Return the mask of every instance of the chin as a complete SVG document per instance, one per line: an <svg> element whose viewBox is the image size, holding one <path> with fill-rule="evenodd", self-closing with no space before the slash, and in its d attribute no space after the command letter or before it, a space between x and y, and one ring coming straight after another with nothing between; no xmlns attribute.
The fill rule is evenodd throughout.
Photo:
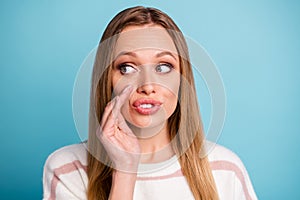
<svg viewBox="0 0 300 200"><path fill-rule="evenodd" d="M152 117L148 117L148 119L142 119L131 121L127 121L129 124L129 126L135 135L140 139L146 139L151 138L157 135L163 131L166 127L166 124L167 120L153 120L153 118Z"/></svg>
<svg viewBox="0 0 300 200"><path fill-rule="evenodd" d="M150 128L154 128L160 126L165 123L166 119L158 119L157 117L153 116L149 115L151 116L146 116L130 117L130 119L126 119L130 124L130 125L135 127L137 128L141 128L145 129Z"/></svg>

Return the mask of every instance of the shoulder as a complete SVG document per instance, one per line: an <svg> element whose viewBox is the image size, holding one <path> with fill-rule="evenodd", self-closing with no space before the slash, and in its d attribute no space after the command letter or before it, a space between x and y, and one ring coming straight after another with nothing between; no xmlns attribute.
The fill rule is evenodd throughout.
<svg viewBox="0 0 300 200"><path fill-rule="evenodd" d="M207 148L208 158L210 162L223 161L225 161L233 163L239 166L243 165L238 155L229 149L223 146L216 144L209 143Z"/></svg>
<svg viewBox="0 0 300 200"><path fill-rule="evenodd" d="M52 168L55 168L60 167L66 164L74 162L76 163L80 163L81 165L86 166L87 164L87 150L86 143L81 143L79 144L74 144L70 145L60 148L49 155L46 161L45 166L45 167L48 166Z"/></svg>
<svg viewBox="0 0 300 200"><path fill-rule="evenodd" d="M79 144L75 144L63 147L57 150L50 154L46 161L44 166L43 179L43 193L44 199L86 199L86 191L88 179L86 171L87 169L87 152L85 143L81 143Z"/></svg>
<svg viewBox="0 0 300 200"><path fill-rule="evenodd" d="M215 144L209 144L207 149L209 162L221 197L225 197L222 199L257 199L256 195L253 188L250 178L246 169L243 163L239 157L233 152L227 148L223 146Z"/></svg>
<svg viewBox="0 0 300 200"><path fill-rule="evenodd" d="M210 144L209 148L208 149L208 157L212 170L218 170L229 171L233 172L237 175L240 176L245 173L247 173L243 163L237 154L225 147L217 144Z"/></svg>

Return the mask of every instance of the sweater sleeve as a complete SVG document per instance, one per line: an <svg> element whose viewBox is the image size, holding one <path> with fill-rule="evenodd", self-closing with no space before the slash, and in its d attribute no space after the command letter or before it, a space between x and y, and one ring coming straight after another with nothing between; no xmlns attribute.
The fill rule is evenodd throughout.
<svg viewBox="0 0 300 200"><path fill-rule="evenodd" d="M63 200L68 199L73 200L82 200L86 199L87 176L86 171L86 155L85 149L82 145L84 144L80 144L76 145L73 145L62 148L56 151L49 156L46 162L44 167L43 180L43 200Z"/></svg>
<svg viewBox="0 0 300 200"><path fill-rule="evenodd" d="M241 160L237 157L236 158L238 164L236 165L238 166L240 170L240 174L239 172L236 172L235 177L236 175L235 182L235 198L233 199L238 200L244 199L247 200L257 200L257 197L255 193L254 189L247 171Z"/></svg>
<svg viewBox="0 0 300 200"><path fill-rule="evenodd" d="M216 145L213 151L210 153L209 158L213 173L219 193L221 199L247 200L257 200L257 197L253 188L250 178L246 169L243 163L237 155L228 149L219 145Z"/></svg>

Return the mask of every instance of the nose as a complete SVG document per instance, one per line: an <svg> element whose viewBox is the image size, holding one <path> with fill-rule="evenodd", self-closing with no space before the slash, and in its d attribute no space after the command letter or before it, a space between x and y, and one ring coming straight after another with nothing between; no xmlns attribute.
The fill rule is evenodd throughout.
<svg viewBox="0 0 300 200"><path fill-rule="evenodd" d="M150 95L151 93L155 93L155 88L153 84L154 83L146 83L148 84L144 84L138 87L137 90L138 93L143 94Z"/></svg>
<svg viewBox="0 0 300 200"><path fill-rule="evenodd" d="M155 78L153 72L151 74L151 71L147 70L143 70L141 74L140 73L139 81L138 85L137 90L138 93L143 94L149 95L156 92L155 82Z"/></svg>

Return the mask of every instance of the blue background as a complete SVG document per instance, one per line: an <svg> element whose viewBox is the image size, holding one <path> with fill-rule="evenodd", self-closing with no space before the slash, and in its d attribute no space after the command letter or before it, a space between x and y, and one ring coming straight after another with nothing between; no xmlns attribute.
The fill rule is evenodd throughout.
<svg viewBox="0 0 300 200"><path fill-rule="evenodd" d="M130 1L114 0L103 3L99 1L44 0L10 1L2 0L0 4L0 52L1 62L0 73L0 128L1 138L0 199L42 199L42 171L45 160L49 154L59 147L69 144L80 142L73 120L72 111L72 91L77 72L85 57L97 44L106 25L115 14L124 8L135 5L145 5L157 7L169 14L186 34L202 45L210 55L218 67L225 85L227 98L227 117L219 143L231 149L240 156L248 170L259 199L300 199L300 192L298 182L300 175L299 146L300 124L299 54L300 50L300 3L296 1L259 0L245 1L153 1ZM204 119L210 113L204 112Z"/></svg>

